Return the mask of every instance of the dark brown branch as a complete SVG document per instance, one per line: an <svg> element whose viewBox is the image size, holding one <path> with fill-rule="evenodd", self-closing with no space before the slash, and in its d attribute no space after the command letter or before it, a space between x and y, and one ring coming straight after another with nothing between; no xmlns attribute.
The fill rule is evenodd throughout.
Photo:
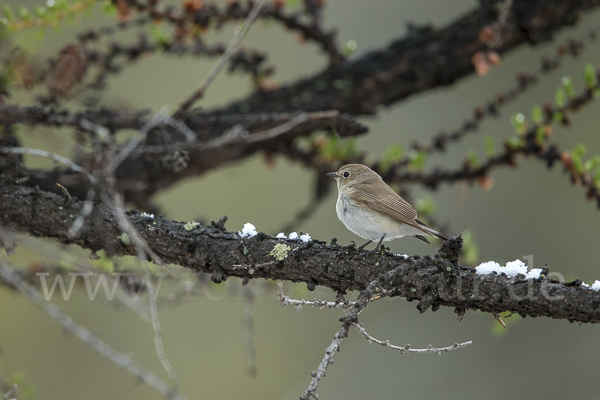
<svg viewBox="0 0 600 400"><path fill-rule="evenodd" d="M495 22L499 16L493 8L479 7L445 27L437 30L427 29L418 30L402 40L395 41L385 48L368 53L359 58L345 62L337 69L326 68L321 72L271 92L256 92L247 98L215 111L221 113L275 111L336 109L353 115L374 114L378 106L391 104L432 88L449 85L461 78L471 75L475 70L471 62L471 55L488 48L477 36L482 28ZM566 26L576 23L583 12L600 5L600 0L532 0L515 2L512 7L510 16L499 38L502 44L496 51L501 54L515 49L525 43L535 44L550 40L557 31Z"/></svg>
<svg viewBox="0 0 600 400"><path fill-rule="evenodd" d="M318 241L305 242L279 239L261 233L251 238L244 238L223 228L224 220L188 231L181 222L171 221L158 216L152 219L133 211L128 213L128 217L152 250L167 263L173 263L198 271L211 273L213 281L220 282L230 277L239 277L245 280L260 278L306 283L310 290L317 285L328 287L337 292L364 290L374 281L392 297L397 296L419 301L418 308L422 313L431 307L435 311L441 306L453 307L461 316L467 310L479 310L492 313L511 312L533 317L542 316L572 321L600 323L600 293L581 286L581 282L562 283L547 278L547 268L539 280L526 280L520 275L511 279L504 275L478 275L474 269L456 264L462 241L459 237L448 240L436 256L406 258L390 254L371 254L357 250L355 246L341 246ZM50 238L64 244L73 244L95 251L104 250L110 255L137 255L135 247L118 238L122 234L114 211L100 204L96 205L78 237L69 239L68 232L74 217L80 213L83 202L35 189L4 185L0 187L0 227L27 232L33 235Z"/></svg>
<svg viewBox="0 0 600 400"><path fill-rule="evenodd" d="M116 170L117 186L127 201L133 202L140 207L146 207L149 196L157 191L187 176L199 174L228 162L237 160L260 151L277 152L279 146L290 143L296 138L318 129L329 130L334 129L342 136L354 136L366 132L366 127L350 118L335 111L327 111L316 113L296 113L288 114L266 113L255 115L237 115L189 118L187 125L199 139L191 144L171 132L173 128L163 121L150 133L145 143L139 146ZM22 107L5 105L0 107L0 124L10 125L16 123L68 126L91 131L96 127L106 127L111 131L127 128L140 129L152 119L146 113L130 114L107 110L73 113L40 107ZM84 199L90 185L85 178L69 171L63 172L20 169L15 177L30 177L25 185L38 186L46 190L58 192L57 182L66 187L70 194ZM144 183L140 189L139 181ZM279 126L286 129L277 130Z"/></svg>

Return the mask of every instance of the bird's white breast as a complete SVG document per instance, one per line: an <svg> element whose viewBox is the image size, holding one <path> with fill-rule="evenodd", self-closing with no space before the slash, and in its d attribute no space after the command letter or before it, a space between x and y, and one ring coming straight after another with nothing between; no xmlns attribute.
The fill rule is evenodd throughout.
<svg viewBox="0 0 600 400"><path fill-rule="evenodd" d="M422 232L411 226L400 222L380 212L374 211L351 200L348 196L342 195L343 191L340 191L338 197L336 205L336 212L338 217L350 231L365 239L378 242L385 233L385 241L409 235L422 234Z"/></svg>

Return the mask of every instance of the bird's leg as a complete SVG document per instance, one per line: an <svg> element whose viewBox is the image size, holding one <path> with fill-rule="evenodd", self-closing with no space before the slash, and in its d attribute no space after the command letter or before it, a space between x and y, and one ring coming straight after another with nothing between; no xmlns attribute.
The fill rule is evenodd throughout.
<svg viewBox="0 0 600 400"><path fill-rule="evenodd" d="M377 245L373 251L372 252L372 253L376 253L379 249L382 244L383 241L386 236L386 234L384 234L379 241Z"/></svg>
<svg viewBox="0 0 600 400"><path fill-rule="evenodd" d="M373 242L370 240L368 241L364 244L359 247L358 246L358 250L362 250L368 245Z"/></svg>

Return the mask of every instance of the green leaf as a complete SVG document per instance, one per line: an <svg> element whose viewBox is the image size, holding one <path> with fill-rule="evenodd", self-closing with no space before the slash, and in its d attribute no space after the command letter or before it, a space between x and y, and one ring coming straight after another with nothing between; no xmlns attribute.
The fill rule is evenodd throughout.
<svg viewBox="0 0 600 400"><path fill-rule="evenodd" d="M555 94L555 103L557 107L562 108L565 104L565 99L566 95L564 89L562 88L558 88Z"/></svg>
<svg viewBox="0 0 600 400"><path fill-rule="evenodd" d="M474 234L470 231L467 230L462 233L463 241L463 248L462 255L464 260L466 264L472 265L478 262L479 256L479 249L475 241Z"/></svg>
<svg viewBox="0 0 600 400"><path fill-rule="evenodd" d="M509 138L506 143L507 143L508 147L513 150L517 150L523 147L524 146L524 142L522 138L517 136L512 136L514 137Z"/></svg>
<svg viewBox="0 0 600 400"><path fill-rule="evenodd" d="M544 127L540 125L540 126L537 127L535 133L536 138L536 142L541 145L545 140L546 138L546 134L544 130Z"/></svg>
<svg viewBox="0 0 600 400"><path fill-rule="evenodd" d="M169 42L168 37L166 33L157 25L152 23L149 27L150 34L153 39L154 39L156 43L163 45Z"/></svg>
<svg viewBox="0 0 600 400"><path fill-rule="evenodd" d="M348 40L344 46L343 52L346 56L350 56L352 54L357 50L358 46L357 42L354 40Z"/></svg>
<svg viewBox="0 0 600 400"><path fill-rule="evenodd" d="M525 118L524 114L520 113L516 113L511 116L511 123L515 129L515 132L520 135L524 134L525 130Z"/></svg>
<svg viewBox="0 0 600 400"><path fill-rule="evenodd" d="M110 1L104 1L102 4L102 10L105 14L110 15L116 15L117 11L117 7Z"/></svg>
<svg viewBox="0 0 600 400"><path fill-rule="evenodd" d="M537 105L533 107L532 112L532 118L533 122L537 124L541 124L543 121L543 114L542 107L538 105Z"/></svg>
<svg viewBox="0 0 600 400"><path fill-rule="evenodd" d="M596 170L595 172L594 170L593 176L594 184L595 186L600 188L600 170Z"/></svg>
<svg viewBox="0 0 600 400"><path fill-rule="evenodd" d="M599 164L600 166L600 155L595 155L595 156L586 162L585 161L584 167L583 165L585 171L590 171L596 169Z"/></svg>
<svg viewBox="0 0 600 400"><path fill-rule="evenodd" d="M480 165L478 158L476 150L470 149L467 155L467 159L472 168L478 168Z"/></svg>
<svg viewBox="0 0 600 400"><path fill-rule="evenodd" d="M36 389L30 385L22 390L21 397L24 400L34 399L36 393Z"/></svg>
<svg viewBox="0 0 600 400"><path fill-rule="evenodd" d="M59 10L69 11L68 10L70 5L68 1L66 0L55 0L55 7Z"/></svg>
<svg viewBox="0 0 600 400"><path fill-rule="evenodd" d="M434 213L435 213L436 208L436 204L435 203L432 199L428 197L423 197L425 198L421 198L417 199L415 203L415 207L420 216L423 215L430 215Z"/></svg>
<svg viewBox="0 0 600 400"><path fill-rule="evenodd" d="M327 142L323 146L319 148L319 155L329 161L334 161L354 158L358 157L359 153L356 138L341 139L335 134L329 134Z"/></svg>
<svg viewBox="0 0 600 400"><path fill-rule="evenodd" d="M411 150L409 153L409 167L414 170L421 170L424 166L427 159L427 154L423 151Z"/></svg>
<svg viewBox="0 0 600 400"><path fill-rule="evenodd" d="M577 155L578 157L582 157L587 152L587 148L584 144L580 143L573 148L572 153L573 155Z"/></svg>
<svg viewBox="0 0 600 400"><path fill-rule="evenodd" d="M24 382L25 378L25 373L21 370L17 370L12 374L11 379L13 382L14 383L20 385Z"/></svg>
<svg viewBox="0 0 600 400"><path fill-rule="evenodd" d="M563 118L563 113L558 111L555 111L553 114L553 120L556 122L562 122Z"/></svg>
<svg viewBox="0 0 600 400"><path fill-rule="evenodd" d="M584 71L584 79L586 86L588 89L592 89L596 87L597 83L597 76L596 71L594 67L591 63L587 63L585 66Z"/></svg>
<svg viewBox="0 0 600 400"><path fill-rule="evenodd" d="M35 13L36 15L41 18L45 17L47 15L47 11L45 7L39 6L37 8L36 6Z"/></svg>
<svg viewBox="0 0 600 400"><path fill-rule="evenodd" d="M12 9L9 5L5 5L3 8L3 13L5 17L9 22L14 20L16 18Z"/></svg>
<svg viewBox="0 0 600 400"><path fill-rule="evenodd" d="M486 154L488 157L492 157L495 153L495 146L493 137L489 136L488 135L485 139L485 150Z"/></svg>
<svg viewBox="0 0 600 400"><path fill-rule="evenodd" d="M571 99L574 97L574 90L572 81L570 77L566 76L565 76L561 79L561 83L568 97Z"/></svg>
<svg viewBox="0 0 600 400"><path fill-rule="evenodd" d="M391 144L386 150L381 162L381 167L383 171L387 171L393 164L401 160L403 153L403 149L401 145L397 144Z"/></svg>
<svg viewBox="0 0 600 400"><path fill-rule="evenodd" d="M582 173L584 169L583 167L583 163L582 158L588 150L584 144L578 144L571 152L571 156L573 165L575 169L578 173Z"/></svg>

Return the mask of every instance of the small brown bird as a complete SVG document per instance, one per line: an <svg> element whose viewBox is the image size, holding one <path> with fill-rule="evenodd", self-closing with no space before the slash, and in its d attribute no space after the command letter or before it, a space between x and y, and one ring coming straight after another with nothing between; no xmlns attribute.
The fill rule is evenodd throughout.
<svg viewBox="0 0 600 400"><path fill-rule="evenodd" d="M382 242L406 236L413 236L425 242L430 244L423 234L446 240L450 237L428 227L417 219L417 211L382 180L380 176L369 168L360 164L350 164L342 166L337 172L330 172L326 175L337 180L338 196L336 207L337 216L349 230L368 241L358 249L362 249L373 241L380 241L375 249L379 249Z"/></svg>

